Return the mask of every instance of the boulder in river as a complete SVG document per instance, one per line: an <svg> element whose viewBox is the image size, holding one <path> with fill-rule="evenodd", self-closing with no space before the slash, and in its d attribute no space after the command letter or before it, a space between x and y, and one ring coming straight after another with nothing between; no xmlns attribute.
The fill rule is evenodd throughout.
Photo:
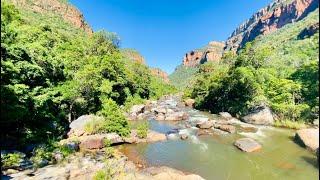
<svg viewBox="0 0 320 180"><path fill-rule="evenodd" d="M262 148L262 147L259 143L254 140L250 138L243 138L239 139L233 144L241 150L247 152L253 152L258 150Z"/></svg>
<svg viewBox="0 0 320 180"><path fill-rule="evenodd" d="M143 104L139 104L141 105L136 105L132 106L130 110L130 114L134 114L137 115L144 112L145 108L145 105Z"/></svg>
<svg viewBox="0 0 320 180"><path fill-rule="evenodd" d="M222 119L228 120L233 118L231 114L227 112L220 112L219 114Z"/></svg>
<svg viewBox="0 0 320 180"><path fill-rule="evenodd" d="M269 125L273 124L274 120L272 112L269 107L263 106L257 107L254 111L247 115L241 118L241 120L247 123L261 125Z"/></svg>
<svg viewBox="0 0 320 180"><path fill-rule="evenodd" d="M184 102L186 106L190 107L194 107L195 101L194 99L186 99Z"/></svg>
<svg viewBox="0 0 320 180"><path fill-rule="evenodd" d="M210 121L204 121L196 124L196 128L197 127L201 129L209 129L213 127L215 122L212 120L208 120Z"/></svg>
<svg viewBox="0 0 320 180"><path fill-rule="evenodd" d="M188 134L180 134L180 139L184 140L188 139Z"/></svg>
<svg viewBox="0 0 320 180"><path fill-rule="evenodd" d="M175 112L168 114L166 114L165 120L168 121L175 121L186 120L188 118L188 114L186 112L182 112L183 111L179 112Z"/></svg>
<svg viewBox="0 0 320 180"><path fill-rule="evenodd" d="M156 115L155 120L161 121L165 120L165 115L161 114L157 114L159 115Z"/></svg>
<svg viewBox="0 0 320 180"><path fill-rule="evenodd" d="M224 131L225 131L229 133L235 133L236 131L236 130L235 126L229 125L221 125L217 128Z"/></svg>
<svg viewBox="0 0 320 180"><path fill-rule="evenodd" d="M313 151L316 151L317 148L319 148L319 129L315 129L312 128L308 129L302 129L297 131L295 137L295 139L302 143L305 146L309 149Z"/></svg>

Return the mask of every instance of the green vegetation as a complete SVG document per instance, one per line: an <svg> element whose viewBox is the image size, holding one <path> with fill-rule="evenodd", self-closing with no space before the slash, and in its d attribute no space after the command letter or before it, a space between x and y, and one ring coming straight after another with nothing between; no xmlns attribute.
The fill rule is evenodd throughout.
<svg viewBox="0 0 320 180"><path fill-rule="evenodd" d="M177 67L175 71L171 74L169 76L170 81L177 89L182 90L188 86L189 86L191 81L192 81L193 75L198 71L198 67L186 67L182 65L181 65Z"/></svg>
<svg viewBox="0 0 320 180"><path fill-rule="evenodd" d="M279 121L275 121L274 124L275 127L283 127L293 129L299 129L306 128L306 126L304 122L303 121L299 121L283 120L277 120Z"/></svg>
<svg viewBox="0 0 320 180"><path fill-rule="evenodd" d="M102 31L96 32L90 35L64 21L60 15L56 15L52 12L36 13L25 7L16 7L10 4L5 0L1 0L1 9L1 90L2 94L1 113L1 139L5 148L11 142L15 142L13 146L19 145L23 146L29 143L45 142L49 139L58 139L62 137L71 121L84 114L97 114L103 118L102 124L95 123L85 128L91 133L98 132L116 132L123 136L129 133L128 123L120 107L124 105L129 106L138 99L151 99L160 97L163 93L168 93L174 88L152 76L149 68L126 58L121 52L119 38L113 33ZM11 139L9 143L5 141Z"/></svg>
<svg viewBox="0 0 320 180"><path fill-rule="evenodd" d="M100 171L97 171L93 178L95 180L111 180L112 178L111 173L107 171L103 170L98 170Z"/></svg>
<svg viewBox="0 0 320 180"><path fill-rule="evenodd" d="M18 167L20 163L23 159L23 155L20 153L9 153L2 156L1 154L1 169L5 169L9 168Z"/></svg>
<svg viewBox="0 0 320 180"><path fill-rule="evenodd" d="M317 9L301 21L288 25L271 34L259 37L252 42L247 43L245 47L240 50L239 54L234 56L229 53L223 57L223 61L216 63L207 63L201 66L195 76L195 80L192 88L185 91L185 95L196 99L196 108L209 110L214 113L227 111L234 115L245 115L252 109L260 105L265 105L269 106L281 121L277 121L275 125L296 128L300 127L300 121L306 122L310 122L318 116L319 108L319 99L318 95L319 91L319 61L318 57L319 47L319 33L315 33L313 36L303 39L298 38L299 33L305 28L318 22L318 17L319 11Z"/></svg>
<svg viewBox="0 0 320 180"><path fill-rule="evenodd" d="M148 133L149 126L148 122L142 122L144 123L140 123L137 127L137 133L138 137L142 139L142 138L146 138Z"/></svg>

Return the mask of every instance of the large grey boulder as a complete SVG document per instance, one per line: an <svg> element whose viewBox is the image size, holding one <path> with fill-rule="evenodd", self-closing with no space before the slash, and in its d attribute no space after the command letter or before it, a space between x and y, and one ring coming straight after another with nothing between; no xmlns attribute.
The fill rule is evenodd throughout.
<svg viewBox="0 0 320 180"><path fill-rule="evenodd" d="M185 112L174 112L172 113L166 114L165 119L167 121L175 121L186 120L188 118L188 114Z"/></svg>
<svg viewBox="0 0 320 180"><path fill-rule="evenodd" d="M103 120L103 118L98 116L92 115L83 115L78 118L70 123L69 128L70 126L70 130L68 134L69 138L71 136L81 136L85 134L85 130L84 129L85 125L91 121L96 121L94 120L100 121L98 120Z"/></svg>
<svg viewBox="0 0 320 180"><path fill-rule="evenodd" d="M141 105L136 105L132 106L130 110L130 114L139 115L137 114L143 113L145 109L145 105L143 104L139 104Z"/></svg>
<svg viewBox="0 0 320 180"><path fill-rule="evenodd" d="M273 124L274 120L272 112L269 107L262 106L260 107L259 107L255 110L249 114L241 118L241 120L247 123L261 125L269 125Z"/></svg>
<svg viewBox="0 0 320 180"><path fill-rule="evenodd" d="M319 129L315 129L312 128L308 129L302 129L297 131L295 136L296 140L300 141L304 145L309 149L313 151L316 151L317 148L319 148Z"/></svg>
<svg viewBox="0 0 320 180"><path fill-rule="evenodd" d="M245 152L253 152L258 150L262 148L262 147L259 143L254 140L250 138L243 138L239 139L233 144L241 150Z"/></svg>

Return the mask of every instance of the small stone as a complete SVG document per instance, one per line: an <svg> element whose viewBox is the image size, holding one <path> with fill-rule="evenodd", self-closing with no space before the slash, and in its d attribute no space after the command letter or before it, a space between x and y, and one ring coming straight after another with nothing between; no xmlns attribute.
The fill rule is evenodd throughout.
<svg viewBox="0 0 320 180"><path fill-rule="evenodd" d="M183 141L184 140L188 139L188 135L186 134L181 134L180 137Z"/></svg>
<svg viewBox="0 0 320 180"><path fill-rule="evenodd" d="M184 102L186 106L190 107L194 107L195 101L194 99L186 99Z"/></svg>

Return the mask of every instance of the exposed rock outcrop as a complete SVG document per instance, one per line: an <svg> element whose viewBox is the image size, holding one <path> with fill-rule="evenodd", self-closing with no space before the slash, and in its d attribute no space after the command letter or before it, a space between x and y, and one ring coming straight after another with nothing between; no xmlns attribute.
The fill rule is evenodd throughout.
<svg viewBox="0 0 320 180"><path fill-rule="evenodd" d="M238 49L242 47L248 42L254 40L257 36L261 35L265 35L275 31L280 28L287 24L292 23L298 21L306 16L310 12L316 9L319 5L319 0L286 0L288 1L280 0L275 0L271 4L255 13L252 17L239 26L231 35L226 42L225 50L237 51Z"/></svg>
<svg viewBox="0 0 320 180"><path fill-rule="evenodd" d="M169 81L170 81L167 73L158 68L150 68L151 72L153 75L158 77L162 79L163 80L165 81L163 82L169 83Z"/></svg>
<svg viewBox="0 0 320 180"><path fill-rule="evenodd" d="M73 26L83 30L89 34L92 34L93 32L91 28L86 22L84 19L83 15L77 8L70 4L69 3L58 0L31 0L33 1L27 0L8 0L17 6L18 7L23 7L23 8L27 7L33 11L39 13L53 13L57 15L59 15L67 22L68 22L73 25Z"/></svg>
<svg viewBox="0 0 320 180"><path fill-rule="evenodd" d="M206 62L211 61L218 61L221 59L223 51L224 45L224 43L222 42L218 42L212 41L205 47L203 49L190 51L191 52L186 53L183 59L183 65L189 67L195 67Z"/></svg>

